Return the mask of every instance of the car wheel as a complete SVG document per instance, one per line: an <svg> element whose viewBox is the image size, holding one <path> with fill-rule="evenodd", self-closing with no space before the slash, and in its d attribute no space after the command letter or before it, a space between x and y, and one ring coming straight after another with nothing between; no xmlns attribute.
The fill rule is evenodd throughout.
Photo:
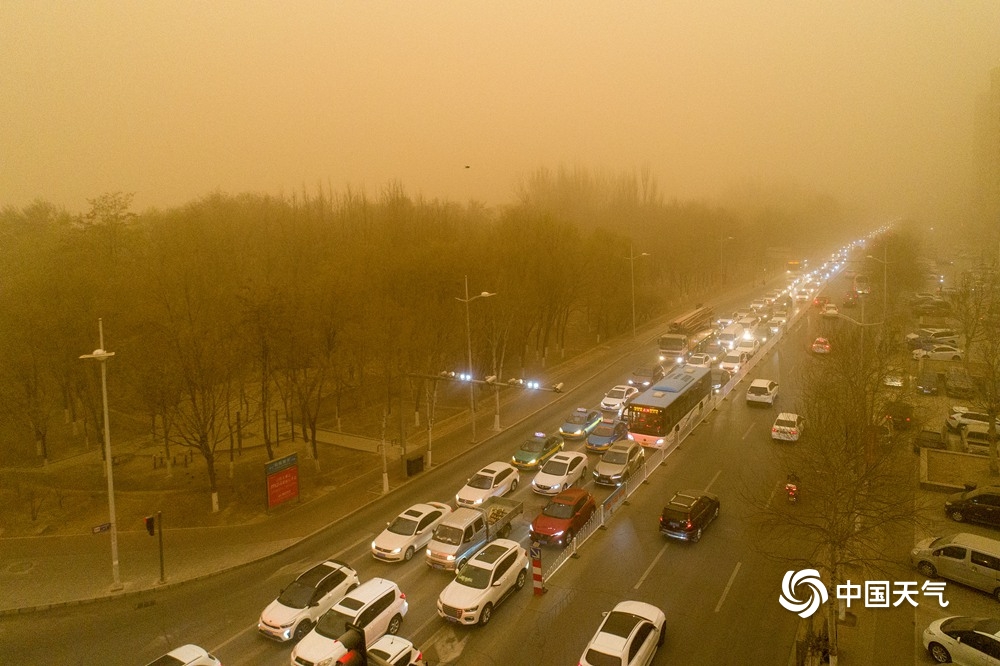
<svg viewBox="0 0 1000 666"><path fill-rule="evenodd" d="M404 560L409 562L412 558L414 553L414 549L411 545L411 547L408 547L404 554Z"/></svg>
<svg viewBox="0 0 1000 666"><path fill-rule="evenodd" d="M391 635L396 635L398 632L401 625L402 620L402 616L396 613L390 621L387 629L387 633Z"/></svg>
<svg viewBox="0 0 1000 666"><path fill-rule="evenodd" d="M951 659L950 654L945 647L937 643L930 643L928 647L928 651L931 657L938 663L950 663Z"/></svg>
<svg viewBox="0 0 1000 666"><path fill-rule="evenodd" d="M516 580L515 584L517 591L523 588L525 584L527 575L525 570L522 569L519 573Z"/></svg>
<svg viewBox="0 0 1000 666"><path fill-rule="evenodd" d="M310 620L306 619L297 625L294 634L294 640L300 640L307 634L312 630L313 624Z"/></svg>
<svg viewBox="0 0 1000 666"><path fill-rule="evenodd" d="M585 481L584 481L587 477L588 470L586 466L584 466L582 470L581 474L578 480L579 486L580 487L582 487Z"/></svg>
<svg viewBox="0 0 1000 666"><path fill-rule="evenodd" d="M657 645L657 647L662 647L665 640L666 624L665 622L661 625Z"/></svg>
<svg viewBox="0 0 1000 666"><path fill-rule="evenodd" d="M517 489L518 483L518 479L514 479L511 484L511 487L509 492L513 492Z"/></svg>
<svg viewBox="0 0 1000 666"><path fill-rule="evenodd" d="M458 561L458 562L456 566L456 571L464 566L467 561L467 558L463 558Z"/></svg>
<svg viewBox="0 0 1000 666"><path fill-rule="evenodd" d="M949 516L953 521L958 522L964 522L964 514L959 510L955 510L950 513Z"/></svg>
<svg viewBox="0 0 1000 666"><path fill-rule="evenodd" d="M479 622L480 626L484 626L489 623L491 616L493 607L492 603L487 603L482 610L480 615Z"/></svg>
<svg viewBox="0 0 1000 666"><path fill-rule="evenodd" d="M691 540L694 544L699 542L702 535L702 528L698 528L692 536Z"/></svg>
<svg viewBox="0 0 1000 666"><path fill-rule="evenodd" d="M925 561L921 561L917 567L918 572L925 576L929 578L933 578L937 576L937 572L935 567L930 563Z"/></svg>

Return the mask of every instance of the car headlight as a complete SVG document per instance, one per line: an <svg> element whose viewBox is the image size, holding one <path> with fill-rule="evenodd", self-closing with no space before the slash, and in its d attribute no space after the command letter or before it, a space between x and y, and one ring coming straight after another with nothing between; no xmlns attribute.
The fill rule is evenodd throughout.
<svg viewBox="0 0 1000 666"><path fill-rule="evenodd" d="M397 554L401 552L402 548L401 547L397 547L391 551L393 554Z"/></svg>
<svg viewBox="0 0 1000 666"><path fill-rule="evenodd" d="M565 530L561 530L553 533L551 536L555 537L559 537L563 535L564 531Z"/></svg>
<svg viewBox="0 0 1000 666"><path fill-rule="evenodd" d="M622 476L621 472L616 474L612 474L609 478L614 479L620 479Z"/></svg>
<svg viewBox="0 0 1000 666"><path fill-rule="evenodd" d="M583 431L580 429L578 429L572 432L573 435L578 436L583 434Z"/></svg>
<svg viewBox="0 0 1000 666"><path fill-rule="evenodd" d="M482 498L478 498L473 501L474 504L480 504L485 500Z"/></svg>
<svg viewBox="0 0 1000 666"><path fill-rule="evenodd" d="M371 547L373 550L376 549L377 542L375 541L374 540L371 544Z"/></svg>
<svg viewBox="0 0 1000 666"><path fill-rule="evenodd" d="M455 556L450 554L446 556L446 560L449 561L454 561L455 557Z"/></svg>
<svg viewBox="0 0 1000 666"><path fill-rule="evenodd" d="M329 657L324 659L323 659L316 663L316 666L332 666L334 663L334 657Z"/></svg>

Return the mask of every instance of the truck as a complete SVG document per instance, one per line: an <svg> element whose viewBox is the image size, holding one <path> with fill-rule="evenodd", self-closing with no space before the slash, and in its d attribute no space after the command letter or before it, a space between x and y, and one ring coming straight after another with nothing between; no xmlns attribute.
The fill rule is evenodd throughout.
<svg viewBox="0 0 1000 666"><path fill-rule="evenodd" d="M500 497L489 497L478 507L460 507L447 516L437 527L426 549L425 560L428 566L436 569L449 570L457 570L481 549L496 538L504 538L510 534L512 520L523 512L523 502Z"/></svg>
<svg viewBox="0 0 1000 666"><path fill-rule="evenodd" d="M714 329L709 328L693 333L682 333L672 332L661 335L658 340L659 359L660 363L665 363L667 369L676 364L683 364L695 349L714 334Z"/></svg>

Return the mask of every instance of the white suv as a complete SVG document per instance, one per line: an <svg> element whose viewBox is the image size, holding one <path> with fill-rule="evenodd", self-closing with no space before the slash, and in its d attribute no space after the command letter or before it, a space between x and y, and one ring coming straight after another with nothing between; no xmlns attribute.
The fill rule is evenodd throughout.
<svg viewBox="0 0 1000 666"><path fill-rule="evenodd" d="M503 462L494 462L480 470L475 476L469 479L467 483L456 495L456 501L459 506L477 506L481 504L489 497L499 497L516 490L519 482L519 475L517 470L510 464Z"/></svg>
<svg viewBox="0 0 1000 666"><path fill-rule="evenodd" d="M746 395L746 400L747 404L758 403L773 405L777 395L778 389L778 385L775 381L767 379L754 379L748 388Z"/></svg>
<svg viewBox="0 0 1000 666"><path fill-rule="evenodd" d="M355 570L345 563L335 560L329 560L313 567L299 576L290 584L282 590L278 598L270 603L261 614L258 624L258 631L266 637L282 642L301 638L309 632L319 618L350 591L358 586L359 580Z"/></svg>
<svg viewBox="0 0 1000 666"><path fill-rule="evenodd" d="M315 628L298 643L291 653L291 666L314 666L320 664L332 664L349 651L338 639L348 631L348 623L364 629L365 644L370 645L385 634L396 634L408 609L408 605L405 596L394 582L381 578L375 578L364 583L351 592L321 617Z"/></svg>
<svg viewBox="0 0 1000 666"><path fill-rule="evenodd" d="M517 542L507 539L496 539L459 569L454 580L441 592L437 604L438 614L447 620L464 624L477 624L486 625L490 620L494 607L500 604L507 596L523 587L528 575L529 560L526 551Z"/></svg>

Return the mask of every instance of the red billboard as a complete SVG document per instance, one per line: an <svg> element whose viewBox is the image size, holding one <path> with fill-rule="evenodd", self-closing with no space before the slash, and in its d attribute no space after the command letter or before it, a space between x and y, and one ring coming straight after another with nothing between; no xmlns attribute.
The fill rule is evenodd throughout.
<svg viewBox="0 0 1000 666"><path fill-rule="evenodd" d="M267 504L268 509L293 499L298 499L299 493L297 454L293 454L265 464Z"/></svg>

